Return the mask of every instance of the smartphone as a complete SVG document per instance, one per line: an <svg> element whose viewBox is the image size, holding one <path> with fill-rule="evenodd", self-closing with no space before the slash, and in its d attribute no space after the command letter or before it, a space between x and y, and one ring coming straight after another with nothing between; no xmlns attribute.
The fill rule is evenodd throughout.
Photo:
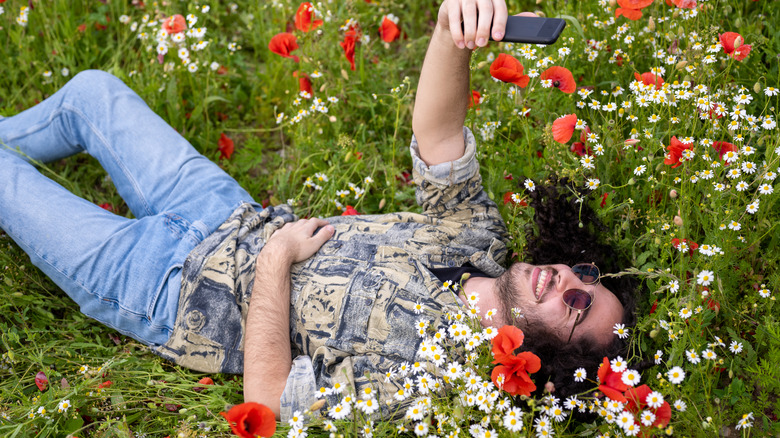
<svg viewBox="0 0 780 438"><path fill-rule="evenodd" d="M507 20L505 34L501 42L524 43L548 45L554 43L558 38L565 27L566 23L564 19L557 18L535 17L518 16L510 15ZM492 36L489 40L493 41Z"/></svg>

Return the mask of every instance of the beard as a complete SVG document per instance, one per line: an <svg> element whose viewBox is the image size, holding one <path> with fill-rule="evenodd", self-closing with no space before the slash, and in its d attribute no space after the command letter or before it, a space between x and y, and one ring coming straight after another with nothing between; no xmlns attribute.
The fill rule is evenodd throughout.
<svg viewBox="0 0 780 438"><path fill-rule="evenodd" d="M521 286L523 278L530 278L535 266L519 263L514 263L501 275L496 280L496 291L500 306L499 314L505 324L510 324L522 329L526 330L530 327L540 328L541 321L535 311L537 302L532 291L524 291ZM558 273L554 268L547 267L554 275Z"/></svg>

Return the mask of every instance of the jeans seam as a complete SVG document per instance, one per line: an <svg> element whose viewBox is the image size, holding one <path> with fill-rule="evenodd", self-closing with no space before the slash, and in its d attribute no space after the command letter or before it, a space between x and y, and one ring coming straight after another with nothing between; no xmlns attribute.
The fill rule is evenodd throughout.
<svg viewBox="0 0 780 438"><path fill-rule="evenodd" d="M94 126L90 119L76 107L67 103L63 102L61 107L70 111L82 119L83 123L87 126L100 141L108 152L115 165L117 166L132 185L134 191L141 202L143 207L146 211L147 215L151 215L156 214L150 207L141 190L137 182L129 171L124 165L117 155L114 149L96 126Z"/></svg>

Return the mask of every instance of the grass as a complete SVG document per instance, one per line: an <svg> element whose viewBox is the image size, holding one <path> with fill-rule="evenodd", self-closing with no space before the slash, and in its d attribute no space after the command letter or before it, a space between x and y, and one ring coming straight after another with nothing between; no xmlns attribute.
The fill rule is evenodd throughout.
<svg viewBox="0 0 780 438"><path fill-rule="evenodd" d="M639 323L632 331L631 365L662 352L664 361L643 373L642 381L661 393L670 404L679 399L688 406L684 411L674 408L670 425L647 433L686 436L780 435L776 412L780 412L780 323L778 319L780 217L772 174L780 174L780 145L775 127L778 99L770 90L780 88L780 14L769 0L699 1L695 14L655 0L635 22L614 15L617 4L547 0L536 2L510 1L510 11L534 10L567 18L568 27L556 45L537 49L532 60L521 45L492 45L472 57L472 86L484 99L466 120L478 138L485 189L501 208L513 238L512 249L522 253L531 210L504 200L506 193L526 196L525 179L541 184L552 172L569 177L582 187L596 178L599 186L582 198L594 208L609 230L602 237L626 252L649 294L640 298ZM326 23L309 34L296 30L298 63L269 51L270 37L291 27L299 2L135 1L28 2L9 0L0 4L0 59L6 60L0 80L0 114L10 116L49 96L79 71L91 68L107 70L125 81L159 114L198 149L236 178L259 201L292 203L300 215L337 216L347 204L364 214L416 209L413 186L406 183L412 165L408 151L414 90L438 5L425 2L315 2ZM211 386L197 383L204 376L175 366L152 355L143 346L82 316L73 302L31 264L25 255L5 234L0 234L0 436L228 436L230 428L217 413L242 400L240 376L216 375ZM97 204L111 204L119 215L131 215L96 161L81 154L41 168L73 192ZM543 87L538 76L524 89L491 80L489 69L493 56L509 52L522 61L526 74L547 68L536 64L542 58L571 70L579 88L593 91L588 97ZM203 50L190 50L190 63L182 63L174 47L159 61L154 36L162 16L194 14L208 44ZM570 149L582 131L563 145L552 138L551 124L564 114L576 114L599 138L588 146L604 148L591 170ZM666 85L662 90L667 103L650 102L645 107L630 86L635 76L661 67ZM556 421L551 428L560 437L618 432L603 416L589 422ZM738 32L753 49L741 62L724 54L717 35L728 31ZM346 20L354 19L368 38L357 43L353 71L341 48ZM482 421L481 411L436 397L437 408L468 425ZM691 137L693 157L674 168L664 162L672 138ZM314 97L329 109L294 118L313 101L300 98L296 70L310 75ZM387 44L376 32L384 14L396 14L404 36ZM739 150L739 158L728 166L709 143L726 140ZM727 127L741 94L752 98L740 108L758 124L758 130L743 116L737 129ZM696 105L701 96L723 104L725 116L718 119ZM540 403L532 403L522 419L530 436L541 413ZM366 423L359 415L353 422L338 423L341 434L358 435ZM223 133L234 141L235 153L221 158L218 141ZM373 423L375 436L396 435L395 423ZM678 365L687 373L682 384L671 384L666 371ZM692 363L686 352L714 351L718 358ZM700 245L691 255L675 247L674 239ZM34 376L44 370L49 382L47 391L39 391ZM676 107L668 104L676 92L688 90L692 99L678 97ZM711 271L712 284L696 283L702 271ZM64 399L71 404L65 413L56 409ZM498 435L511 434L492 419ZM741 169L739 178L727 178L728 170ZM315 423L307 433L326 435ZM709 257L702 245L721 249ZM366 191L356 198L350 183ZM759 198L757 212L747 210ZM32 4L23 20L20 10ZM307 186L308 177L322 189Z"/></svg>

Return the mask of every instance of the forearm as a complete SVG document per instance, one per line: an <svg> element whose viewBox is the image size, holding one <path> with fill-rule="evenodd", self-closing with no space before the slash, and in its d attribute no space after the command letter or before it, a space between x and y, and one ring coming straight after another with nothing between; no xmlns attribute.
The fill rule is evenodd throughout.
<svg viewBox="0 0 780 438"><path fill-rule="evenodd" d="M291 367L291 353L289 315L290 301L290 269L292 261L273 248L265 248L258 256L250 304L246 324L246 337L244 347L244 400L261 403L271 408L279 419L280 416L280 399L285 387Z"/></svg>
<svg viewBox="0 0 780 438"><path fill-rule="evenodd" d="M464 147L462 127L466 116L470 94L469 81L469 63L471 50L458 48L454 43L448 31L437 25L430 42L423 65L417 91L413 117L413 128L420 150L421 157L429 166L458 159L463 155Z"/></svg>

